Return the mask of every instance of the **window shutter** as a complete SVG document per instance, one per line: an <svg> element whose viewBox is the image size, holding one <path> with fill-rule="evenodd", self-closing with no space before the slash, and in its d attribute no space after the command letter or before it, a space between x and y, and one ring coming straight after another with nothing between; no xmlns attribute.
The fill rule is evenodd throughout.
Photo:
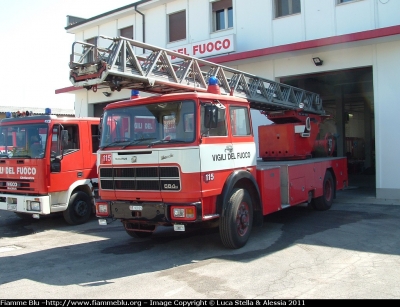
<svg viewBox="0 0 400 307"><path fill-rule="evenodd" d="M95 39L96 39L94 36L93 38L87 39L86 42L90 44L94 44L93 45L95 44Z"/></svg>
<svg viewBox="0 0 400 307"><path fill-rule="evenodd" d="M221 1L213 2L212 5L212 10L213 12L229 8L230 7L232 7L232 0L219 0Z"/></svg>
<svg viewBox="0 0 400 307"><path fill-rule="evenodd" d="M133 39L133 26L131 26L124 28L120 29L120 36L125 37L129 39Z"/></svg>
<svg viewBox="0 0 400 307"><path fill-rule="evenodd" d="M180 12L169 15L169 41L171 42L179 40L186 39L186 11L181 11L183 12Z"/></svg>

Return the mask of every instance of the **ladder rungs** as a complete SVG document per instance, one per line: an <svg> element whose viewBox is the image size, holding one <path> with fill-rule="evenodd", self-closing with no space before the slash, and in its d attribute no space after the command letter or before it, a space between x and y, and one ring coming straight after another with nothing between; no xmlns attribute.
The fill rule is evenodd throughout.
<svg viewBox="0 0 400 307"><path fill-rule="evenodd" d="M71 75L71 81L74 86L80 86L89 87L95 85L109 86L113 90L119 90L123 88L132 88L151 93L168 93L188 91L206 91L208 77L216 76L220 82L221 94L227 94L233 92L233 96L245 98L250 102L252 108L266 111L273 110L299 109L303 104L303 110L307 112L324 115L322 103L318 94L284 84L207 61L185 55L169 50L122 37L113 38L102 36L98 36L95 45L81 42L74 42L70 61ZM100 39L112 42L107 49L100 44ZM137 55L135 49L151 51L148 53ZM74 51L80 45L84 52ZM92 66L92 68L87 68L87 74L81 69Z"/></svg>

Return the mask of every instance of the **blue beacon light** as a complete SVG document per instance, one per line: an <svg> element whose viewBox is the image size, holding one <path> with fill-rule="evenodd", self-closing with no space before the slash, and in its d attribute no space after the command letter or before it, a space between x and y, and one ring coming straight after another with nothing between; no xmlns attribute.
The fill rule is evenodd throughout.
<svg viewBox="0 0 400 307"><path fill-rule="evenodd" d="M208 81L208 85L207 92L220 95L221 94L219 84L218 86L219 81L218 80L215 76L211 76Z"/></svg>
<svg viewBox="0 0 400 307"><path fill-rule="evenodd" d="M51 109L50 108L46 108L45 110L45 114L48 115L52 114L51 113Z"/></svg>
<svg viewBox="0 0 400 307"><path fill-rule="evenodd" d="M139 94L139 90L131 90L131 99L135 99L140 97Z"/></svg>
<svg viewBox="0 0 400 307"><path fill-rule="evenodd" d="M213 76L209 78L209 85L217 85L218 83L218 79L214 76Z"/></svg>

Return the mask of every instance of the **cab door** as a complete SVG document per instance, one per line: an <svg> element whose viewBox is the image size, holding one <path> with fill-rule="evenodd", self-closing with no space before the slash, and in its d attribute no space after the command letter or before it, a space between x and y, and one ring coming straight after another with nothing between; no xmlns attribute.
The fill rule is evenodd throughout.
<svg viewBox="0 0 400 307"><path fill-rule="evenodd" d="M251 118L250 111L247 105L229 105L229 123L231 137L233 148L233 157L234 164L236 169L241 169L256 165L256 147L252 130L251 122Z"/></svg>
<svg viewBox="0 0 400 307"><path fill-rule="evenodd" d="M78 124L67 123L69 124L57 125L62 129L68 131L68 139L66 144L62 148L62 159L60 162L60 169L51 169L50 178L51 178L50 187L51 191L64 191L68 190L72 183L78 180L84 179L85 175L84 168L84 161L83 156L84 152L83 147L83 139ZM53 129L51 148L53 152L56 150L59 135L58 129Z"/></svg>
<svg viewBox="0 0 400 307"><path fill-rule="evenodd" d="M230 134L228 132L228 125L227 114L228 108L223 103L219 103L218 106L210 102L202 102L200 105L199 119L200 135L200 152L201 174L203 197L219 194L224 183L235 167L234 158L234 150ZM214 118L215 124L208 124L210 116Z"/></svg>
<svg viewBox="0 0 400 307"><path fill-rule="evenodd" d="M83 159L84 163L83 167L88 178L97 178L96 159L97 161L97 152L99 148L99 124L96 122L82 122L80 131L82 132L81 137L83 140L82 148L83 146Z"/></svg>

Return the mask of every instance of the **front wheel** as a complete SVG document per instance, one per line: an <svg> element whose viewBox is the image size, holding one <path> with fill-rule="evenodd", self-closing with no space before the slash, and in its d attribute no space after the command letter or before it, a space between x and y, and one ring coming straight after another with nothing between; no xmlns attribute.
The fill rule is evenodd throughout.
<svg viewBox="0 0 400 307"><path fill-rule="evenodd" d="M335 185L333 177L331 172L327 171L324 178L323 185L323 195L317 198L313 199L311 203L313 208L316 210L320 211L324 211L330 209L332 205L334 196Z"/></svg>
<svg viewBox="0 0 400 307"><path fill-rule="evenodd" d="M76 191L71 197L69 202L68 207L63 213L64 218L66 222L72 225L76 225L81 224L88 222L92 214L92 203L89 195L81 191Z"/></svg>
<svg viewBox="0 0 400 307"><path fill-rule="evenodd" d="M232 191L230 198L228 202L226 211L221 215L219 230L222 242L225 247L234 249L243 247L247 242L252 228L253 220L253 207L251 198L248 192L243 189L237 188Z"/></svg>

